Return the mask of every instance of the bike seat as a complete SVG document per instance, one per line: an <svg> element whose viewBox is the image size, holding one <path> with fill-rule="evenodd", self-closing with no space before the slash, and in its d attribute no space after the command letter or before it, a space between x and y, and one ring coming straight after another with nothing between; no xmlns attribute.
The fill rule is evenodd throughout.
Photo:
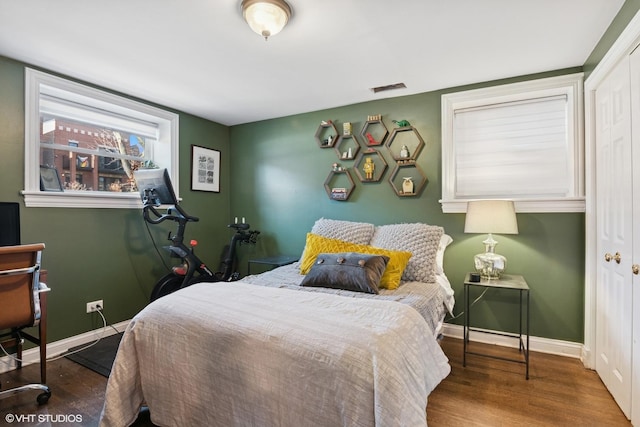
<svg viewBox="0 0 640 427"><path fill-rule="evenodd" d="M228 226L229 228L233 228L238 231L243 230L248 230L250 227L250 225L246 223L235 223L233 224L229 224Z"/></svg>

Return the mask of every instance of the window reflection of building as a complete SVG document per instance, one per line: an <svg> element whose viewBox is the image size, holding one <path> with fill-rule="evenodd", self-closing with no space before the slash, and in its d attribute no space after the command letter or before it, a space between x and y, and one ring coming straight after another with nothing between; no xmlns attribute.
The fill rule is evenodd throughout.
<svg viewBox="0 0 640 427"><path fill-rule="evenodd" d="M132 183L123 167L121 158L108 156L109 153L118 154L117 142L113 137L113 131L93 125L84 124L58 118L42 117L42 126L41 141L57 145L51 149L41 146L41 163L56 167L66 188L73 190L112 191L131 191ZM119 132L122 137L122 145L125 149L126 155L139 157L143 155L142 141L138 137L132 136L124 132ZM75 152L57 148L61 146L67 146L82 150L97 151L106 155Z"/></svg>

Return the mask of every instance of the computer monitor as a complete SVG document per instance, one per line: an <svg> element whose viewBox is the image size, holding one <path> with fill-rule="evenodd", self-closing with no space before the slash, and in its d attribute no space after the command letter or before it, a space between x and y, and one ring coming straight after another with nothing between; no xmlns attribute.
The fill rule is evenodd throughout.
<svg viewBox="0 0 640 427"><path fill-rule="evenodd" d="M20 231L20 222L19 203L15 202L0 202L0 246L8 246L19 245L21 244Z"/></svg>
<svg viewBox="0 0 640 427"><path fill-rule="evenodd" d="M178 203L167 169L141 169L134 171L134 176L143 204L150 204L155 206L164 205L177 205Z"/></svg>

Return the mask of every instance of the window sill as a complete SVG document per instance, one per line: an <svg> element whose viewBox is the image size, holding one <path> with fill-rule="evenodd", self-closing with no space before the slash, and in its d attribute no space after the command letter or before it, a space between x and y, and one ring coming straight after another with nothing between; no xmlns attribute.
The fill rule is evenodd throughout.
<svg viewBox="0 0 640 427"><path fill-rule="evenodd" d="M562 199L538 199L520 200L514 199L516 212L521 213L558 213L585 212L585 198L564 198ZM466 213L468 200L440 200L443 213Z"/></svg>
<svg viewBox="0 0 640 427"><path fill-rule="evenodd" d="M142 204L138 193L122 193L100 192L57 192L29 191L25 190L21 193L24 197L26 207L49 207L72 208L128 208L141 209Z"/></svg>

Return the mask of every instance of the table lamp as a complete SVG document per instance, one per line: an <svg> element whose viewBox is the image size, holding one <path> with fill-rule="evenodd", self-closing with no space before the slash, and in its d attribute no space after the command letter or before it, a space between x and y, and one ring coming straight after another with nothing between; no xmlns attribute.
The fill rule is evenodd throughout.
<svg viewBox="0 0 640 427"><path fill-rule="evenodd" d="M518 230L515 209L513 201L503 200L480 200L476 201L468 201L464 233L488 233L488 238L482 242L485 244L485 253L475 255L474 260L475 268L482 278L495 279L500 277L506 267L506 257L495 253L495 247L498 242L493 239L492 233L503 234L518 234Z"/></svg>

